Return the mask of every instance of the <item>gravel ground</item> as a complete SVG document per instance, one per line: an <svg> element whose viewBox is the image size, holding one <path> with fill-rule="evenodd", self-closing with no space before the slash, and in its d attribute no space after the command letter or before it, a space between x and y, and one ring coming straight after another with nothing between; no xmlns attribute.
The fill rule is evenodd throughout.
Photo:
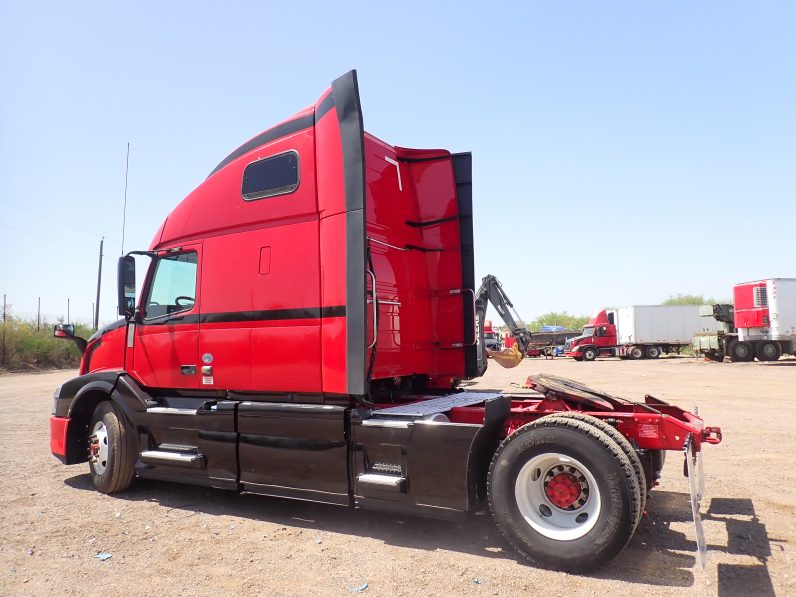
<svg viewBox="0 0 796 597"><path fill-rule="evenodd" d="M584 577L537 569L522 562L500 536L486 513L477 513L461 524L363 512L138 479L128 491L111 497L93 491L85 464L66 467L50 456L48 422L52 391L75 371L0 376L0 538L0 595L345 595L357 592L378 595L511 595L523 593L554 595L796 595L793 542L796 538L796 495L791 464L796 421L783 406L796 398L796 358L773 363L714 364L683 358L633 362L610 360L580 363L564 359L526 359L518 368L507 370L494 366L471 389L499 389L516 393L529 373L544 372L569 377L622 396L639 400L646 392L688 408L698 405L707 423L723 427L724 443L706 448L707 495L702 505L709 551L707 571L697 564L686 482L682 474L682 458L670 452L661 486L652 493L647 514L627 549L601 571ZM113 554L103 561L94 556L99 553Z"/></svg>

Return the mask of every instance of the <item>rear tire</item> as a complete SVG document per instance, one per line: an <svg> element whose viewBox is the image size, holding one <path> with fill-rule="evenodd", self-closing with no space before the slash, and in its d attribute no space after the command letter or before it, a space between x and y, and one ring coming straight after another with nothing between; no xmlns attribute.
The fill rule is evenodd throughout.
<svg viewBox="0 0 796 597"><path fill-rule="evenodd" d="M582 351L583 359L585 361L595 361L598 355L596 348L588 347Z"/></svg>
<svg viewBox="0 0 796 597"><path fill-rule="evenodd" d="M782 353L781 346L775 342L762 342L757 346L756 355L760 362L776 361L781 357Z"/></svg>
<svg viewBox="0 0 796 597"><path fill-rule="evenodd" d="M656 346L650 346L646 348L646 358L651 359L656 359L660 357L662 351L660 347Z"/></svg>
<svg viewBox="0 0 796 597"><path fill-rule="evenodd" d="M97 490L103 493L113 493L122 491L128 488L134 476L135 449L133 442L134 437L127 428L123 419L112 402L104 401L98 404L94 411L89 428L89 465L92 482Z"/></svg>
<svg viewBox="0 0 796 597"><path fill-rule="evenodd" d="M644 351L643 347L639 346L631 346L628 353L629 358L633 360L639 360L644 358Z"/></svg>
<svg viewBox="0 0 796 597"><path fill-rule="evenodd" d="M633 468L637 479L640 492L640 506L634 528L636 528L640 522L642 515L645 510L648 492L651 488L651 484L648 484L647 479L641 459L639 455L630 442L617 428L601 419L596 417L577 412L567 412L554 415L550 415L559 419L564 418L580 421L595 427L610 437L620 448L627 457Z"/></svg>
<svg viewBox="0 0 796 597"><path fill-rule="evenodd" d="M731 360L734 362L751 362L754 358L754 352L750 343L743 341L736 341L729 349Z"/></svg>
<svg viewBox="0 0 796 597"><path fill-rule="evenodd" d="M487 490L491 512L498 527L507 540L522 555L538 565L573 572L590 570L607 562L621 551L631 538L641 509L640 490L633 466L617 443L592 424L570 418L551 415L524 426L503 441L493 457L488 475Z"/></svg>

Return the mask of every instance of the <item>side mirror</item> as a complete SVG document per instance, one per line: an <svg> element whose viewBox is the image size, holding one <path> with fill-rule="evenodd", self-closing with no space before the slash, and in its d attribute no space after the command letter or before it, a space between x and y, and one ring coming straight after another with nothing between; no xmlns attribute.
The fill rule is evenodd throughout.
<svg viewBox="0 0 796 597"><path fill-rule="evenodd" d="M75 329L73 324L56 324L54 327L54 331L53 333L54 337L63 338L74 338Z"/></svg>
<svg viewBox="0 0 796 597"><path fill-rule="evenodd" d="M75 336L75 326L72 324L56 324L54 327L53 336L59 338L71 339L76 344L81 355L83 355L87 346L87 341L80 337Z"/></svg>
<svg viewBox="0 0 796 597"><path fill-rule="evenodd" d="M135 309L136 286L135 271L135 261L132 255L127 255L119 259L118 266L118 306L119 314L129 320L133 316Z"/></svg>

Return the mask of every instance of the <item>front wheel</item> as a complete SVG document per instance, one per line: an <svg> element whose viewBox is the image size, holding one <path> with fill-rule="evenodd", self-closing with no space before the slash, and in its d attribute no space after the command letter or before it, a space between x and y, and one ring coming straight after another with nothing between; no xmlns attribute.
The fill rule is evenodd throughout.
<svg viewBox="0 0 796 597"><path fill-rule="evenodd" d="M538 420L519 429L502 443L492 460L487 485L490 508L498 527L509 542L526 558L542 566L576 572L589 570L603 564L618 554L631 539L641 511L641 490L636 472L621 448L607 434L586 422L552 415Z"/></svg>
<svg viewBox="0 0 796 597"><path fill-rule="evenodd" d="M113 493L125 490L131 483L134 473L135 450L132 435L126 427L123 419L112 402L104 401L98 404L94 411L89 428L90 434L88 444L90 475L95 488L102 493Z"/></svg>
<svg viewBox="0 0 796 597"><path fill-rule="evenodd" d="M597 359L598 354L595 348L590 347L582 350L583 360L586 361L593 361Z"/></svg>

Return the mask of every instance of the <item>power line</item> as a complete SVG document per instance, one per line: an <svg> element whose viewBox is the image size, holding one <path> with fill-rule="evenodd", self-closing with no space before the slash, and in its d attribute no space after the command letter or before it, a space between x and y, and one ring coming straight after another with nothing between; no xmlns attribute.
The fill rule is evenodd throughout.
<svg viewBox="0 0 796 597"><path fill-rule="evenodd" d="M57 239L19 228L2 223L0 223L2 227L22 233L27 236L34 236L54 243L73 248L83 251L86 247L82 247L66 242L61 239Z"/></svg>
<svg viewBox="0 0 796 597"><path fill-rule="evenodd" d="M63 225L66 219L43 213L24 207L0 198L0 202L14 208L31 214L36 216L57 222ZM70 222L70 226L81 228L82 230L87 231L96 232L96 230L78 224L76 225Z"/></svg>

